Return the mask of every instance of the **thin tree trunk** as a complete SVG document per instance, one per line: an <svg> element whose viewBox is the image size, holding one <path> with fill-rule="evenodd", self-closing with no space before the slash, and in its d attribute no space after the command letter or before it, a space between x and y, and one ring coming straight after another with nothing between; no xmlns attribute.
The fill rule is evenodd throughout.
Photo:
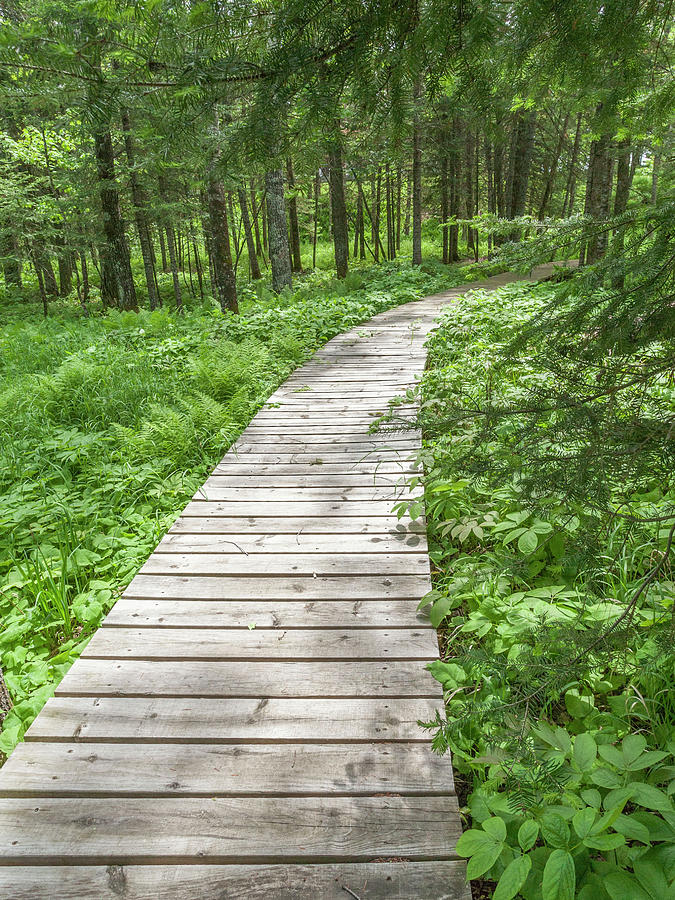
<svg viewBox="0 0 675 900"><path fill-rule="evenodd" d="M577 117L575 136L567 181L565 195L562 212L562 218L572 215L575 197L576 177L576 168L578 159L581 137L582 114L580 112Z"/></svg>
<svg viewBox="0 0 675 900"><path fill-rule="evenodd" d="M553 192L559 161L567 134L567 127L569 120L569 114L566 114L560 131L558 141L553 155L547 168L548 168L544 191L540 202L538 214L538 219L543 219Z"/></svg>
<svg viewBox="0 0 675 900"><path fill-rule="evenodd" d="M238 305L236 287L236 279L233 266L230 239L227 205L223 184L214 168L215 160L212 160L207 175L207 198L209 217L209 242L215 293L222 312L230 311L238 314Z"/></svg>
<svg viewBox="0 0 675 900"><path fill-rule="evenodd" d="M279 292L285 287L292 287L292 271L286 219L286 207L284 191L284 175L283 170L279 168L267 172L265 176L267 215L267 223L269 238L269 251L272 274L272 287L275 292Z"/></svg>
<svg viewBox="0 0 675 900"><path fill-rule="evenodd" d="M318 228L318 216L319 202L321 187L321 174L320 169L318 169L315 177L314 188L314 205L313 228L312 257L312 268L316 269L317 232Z"/></svg>
<svg viewBox="0 0 675 900"><path fill-rule="evenodd" d="M166 224L164 228L173 283L175 303L177 311L182 314L183 309L182 296L178 272L178 265L175 232L173 228L170 224ZM168 182L165 175L161 174L158 179L160 196L165 203L168 201Z"/></svg>
<svg viewBox="0 0 675 900"><path fill-rule="evenodd" d="M126 239L115 176L113 143L109 129L94 133L94 144L105 240L102 250L101 298L105 305L127 310L138 309L134 282L132 274L129 249Z"/></svg>
<svg viewBox="0 0 675 900"><path fill-rule="evenodd" d="M344 184L342 150L338 137L330 146L328 154L329 162L330 193L333 228L333 237L336 269L337 277L341 279L346 277L348 270L348 247L349 241Z"/></svg>
<svg viewBox="0 0 675 900"><path fill-rule="evenodd" d="M255 183L252 178L250 187L251 207L251 214L255 239L255 252L257 256L264 256L260 236L258 217L258 207L256 199Z"/></svg>
<svg viewBox="0 0 675 900"><path fill-rule="evenodd" d="M412 189L412 265L422 265L422 145L421 122L421 110L422 84L421 79L417 77L413 91L414 114L413 129Z"/></svg>
<svg viewBox="0 0 675 900"><path fill-rule="evenodd" d="M227 191L227 198L228 221L232 236L232 242L234 243L235 257L238 260L240 253L239 232L236 224L236 220L234 210L233 195L231 191Z"/></svg>
<svg viewBox="0 0 675 900"><path fill-rule="evenodd" d="M617 177L614 201L613 214L616 218L626 212L632 179L632 173L630 147L630 139L624 139L617 144ZM614 233L612 248L616 256L622 258L623 254L625 234L625 226L619 226ZM624 275L622 271L613 278L613 288L622 289L624 285Z"/></svg>
<svg viewBox="0 0 675 900"><path fill-rule="evenodd" d="M299 230L297 207L297 202L294 190L295 188L295 182L292 161L289 157L286 164L288 184L291 194L288 205L289 215L290 239L290 245L292 260L292 272L302 272L302 267Z"/></svg>
<svg viewBox="0 0 675 900"><path fill-rule="evenodd" d="M256 252L254 238L249 215L246 192L243 188L239 188L238 192L238 196L246 242L249 260L249 264L252 280L260 279L261 273Z"/></svg>
<svg viewBox="0 0 675 900"><path fill-rule="evenodd" d="M402 174L400 165L397 166L396 183L396 250L400 253L401 241L401 230L402 220L401 211L402 207L401 203L402 199Z"/></svg>
<svg viewBox="0 0 675 900"><path fill-rule="evenodd" d="M440 214L442 233L442 262L447 265L449 261L449 233L447 223L449 216L448 183L448 160L447 153L443 147L442 151L441 168L441 205Z"/></svg>
<svg viewBox="0 0 675 900"><path fill-rule="evenodd" d="M125 148L129 169L129 178L136 223L143 262L150 309L154 310L158 305L159 300L156 285L154 267L154 254L147 214L147 199L135 168L135 151L128 111L123 107L121 117Z"/></svg>

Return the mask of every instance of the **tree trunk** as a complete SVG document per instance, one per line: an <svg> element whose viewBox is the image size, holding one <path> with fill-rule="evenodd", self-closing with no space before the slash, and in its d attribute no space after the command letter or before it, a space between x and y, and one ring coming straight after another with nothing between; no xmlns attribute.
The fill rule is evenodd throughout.
<svg viewBox="0 0 675 900"><path fill-rule="evenodd" d="M400 252L401 244L401 232L402 218L401 214L402 210L402 176L401 167L397 166L396 183L396 248L397 252ZM363 257L365 259L365 253Z"/></svg>
<svg viewBox="0 0 675 900"><path fill-rule="evenodd" d="M527 193L534 141L536 122L536 114L533 110L519 116L515 146L515 151L511 189L510 218L516 218L525 214Z"/></svg>
<svg viewBox="0 0 675 900"><path fill-rule="evenodd" d="M256 252L255 243L248 210L246 192L243 188L239 188L238 192L238 196L248 253L251 276L252 280L260 279L261 273Z"/></svg>
<svg viewBox="0 0 675 900"><path fill-rule="evenodd" d="M418 77L415 82L413 93L414 112L413 131L412 187L412 265L422 265L422 146L421 123L421 112L422 82Z"/></svg>
<svg viewBox="0 0 675 900"><path fill-rule="evenodd" d="M449 263L449 226L446 225L449 217L448 177L448 156L445 147L442 148L441 171L441 202L440 215L442 231L442 261L445 265Z"/></svg>
<svg viewBox="0 0 675 900"><path fill-rule="evenodd" d="M576 177L576 169L580 147L582 116L580 112L577 117L574 143L570 162L565 194L562 211L562 218L572 215L575 199Z"/></svg>
<svg viewBox="0 0 675 900"><path fill-rule="evenodd" d="M289 215L290 239L290 245L292 260L292 271L300 273L302 269L299 229L297 207L297 202L294 190L295 184L292 161L289 157L286 164L287 172L288 186L291 192L288 205Z"/></svg>
<svg viewBox="0 0 675 900"><path fill-rule="evenodd" d="M17 242L15 236L7 231L2 234L2 257L3 273L6 286L22 288L22 270Z"/></svg>
<svg viewBox="0 0 675 900"><path fill-rule="evenodd" d="M622 215L626 211L627 207L633 172L631 164L630 143L629 139L624 139L617 144L617 176L613 212L614 217ZM613 251L620 259L623 255L625 232L625 226L619 226L614 233L613 242ZM624 285L624 276L622 272L614 276L612 284L615 289L622 289Z"/></svg>
<svg viewBox="0 0 675 900"><path fill-rule="evenodd" d="M209 244L211 256L213 284L216 296L222 312L231 311L237 314L238 306L235 275L232 258L226 198L222 182L214 170L212 161L207 174L207 200L209 216Z"/></svg>
<svg viewBox="0 0 675 900"><path fill-rule="evenodd" d="M267 172L265 176L267 215L267 223L269 239L269 250L272 273L272 287L275 292L279 292L285 287L292 287L292 271L286 219L286 206L284 192L284 175L282 169L275 169Z"/></svg>
<svg viewBox="0 0 675 900"><path fill-rule="evenodd" d="M349 240L345 197L342 149L338 138L330 146L328 151L331 207L333 227L333 237L336 269L337 277L341 279L347 276L348 268L348 246Z"/></svg>
<svg viewBox="0 0 675 900"><path fill-rule="evenodd" d="M373 176L371 196L373 208L371 218L371 227L372 239L374 247L374 260L379 263L380 253L380 239L379 235L380 229L381 197L381 166L378 166L377 175Z"/></svg>
<svg viewBox="0 0 675 900"><path fill-rule="evenodd" d="M94 142L105 242L101 249L102 254L101 293L103 304L129 310L138 308L129 252L120 207L118 190L115 178L114 157L112 138L109 129L94 133Z"/></svg>
<svg viewBox="0 0 675 900"><path fill-rule="evenodd" d="M540 220L544 218L549 202L552 196L560 157L567 134L567 127L569 119L569 114L566 114L560 131L558 141L553 155L549 163L544 191L539 205L538 218Z"/></svg>
<svg viewBox="0 0 675 900"><path fill-rule="evenodd" d="M586 196L584 213L595 221L591 225L591 232L582 252L580 260L581 264L590 264L595 262L603 256L607 247L607 231L598 229L597 223L609 214L611 168L610 150L610 135L604 135L591 143L587 180Z"/></svg>
<svg viewBox="0 0 675 900"><path fill-rule="evenodd" d="M164 228L172 277L176 307L179 313L183 311L182 295L179 280L176 242L174 229L170 224L166 224ZM160 175L158 180L160 196L166 204L168 198L168 183L165 175Z"/></svg>
<svg viewBox="0 0 675 900"><path fill-rule="evenodd" d="M2 671L0 668L0 725L2 724L7 714L12 708L12 699L6 686Z"/></svg>
<svg viewBox="0 0 675 900"><path fill-rule="evenodd" d="M316 265L317 234L318 230L318 217L319 201L321 189L321 171L319 168L316 173L314 184L314 205L313 228L312 257L312 268L315 269Z"/></svg>
<svg viewBox="0 0 675 900"><path fill-rule="evenodd" d="M132 199L143 262L150 309L154 310L159 304L159 299L156 284L154 266L154 254L147 214L147 199L135 168L135 152L128 111L122 108L121 118L125 148L129 169L129 176Z"/></svg>
<svg viewBox="0 0 675 900"><path fill-rule="evenodd" d="M465 190L465 215L468 220L474 217L474 187L473 168L475 147L473 134L470 128L466 132L466 138L464 144L465 153L464 158ZM471 226L467 226L467 251L474 254L476 249L475 238L475 231Z"/></svg>

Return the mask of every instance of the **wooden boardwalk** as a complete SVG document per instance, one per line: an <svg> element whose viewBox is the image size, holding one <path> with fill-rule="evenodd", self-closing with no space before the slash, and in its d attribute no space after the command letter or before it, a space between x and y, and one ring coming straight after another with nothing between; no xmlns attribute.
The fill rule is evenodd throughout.
<svg viewBox="0 0 675 900"><path fill-rule="evenodd" d="M415 609L430 585L424 525L391 515L396 498L405 498L419 435L370 434L369 425L422 372L425 362L424 340L442 304L463 291L459 289L385 312L327 344L273 395L206 482L137 575L0 773L0 898L157 898L214 900L218 898L466 900L470 895L453 848L461 831L449 760L435 757L417 720L432 718L442 695L424 665L438 655L435 633ZM499 276L479 286L502 284L513 276ZM413 407L401 406L401 417L414 415Z"/></svg>

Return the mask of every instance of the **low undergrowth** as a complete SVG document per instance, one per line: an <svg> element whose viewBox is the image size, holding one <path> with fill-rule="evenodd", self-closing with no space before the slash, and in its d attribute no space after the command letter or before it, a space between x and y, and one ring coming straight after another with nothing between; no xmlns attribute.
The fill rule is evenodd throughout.
<svg viewBox="0 0 675 900"><path fill-rule="evenodd" d="M551 402L555 372L546 364L547 348L526 343L513 353L514 336L558 302L557 284L514 285L490 294L478 291L447 311L430 343L430 369L423 380L421 424L425 432L426 504L435 589L425 600L445 652L430 668L443 687L446 709L429 725L437 752L452 751L455 771L471 788L464 811L467 826L457 850L468 859L468 878L495 882L494 900L522 897L526 900L664 900L675 895L675 664L673 616L675 589L671 556L675 495L667 460L660 470L649 459L640 470L622 473L621 443L596 491L589 474L604 462L589 425L611 413L614 431L598 429L597 442L631 426L633 463L643 444L637 437L642 422L673 421L675 389L670 373L591 402L583 438L564 417L580 414L574 406ZM595 368L571 367L580 393L601 394ZM577 465L575 478L547 479L548 466L555 464L562 473ZM633 356L631 372L640 372L640 361Z"/></svg>
<svg viewBox="0 0 675 900"><path fill-rule="evenodd" d="M48 319L38 322L25 317L19 298L3 309L10 322L0 330L0 409L5 426L0 441L0 663L14 706L3 722L0 752L8 755L126 585L213 466L280 382L326 340L387 308L467 280L462 270L430 266L423 270L391 265L358 271L339 283L323 273L308 277L295 291L275 297L263 285L242 291L242 316L224 316L209 302L181 316L162 310L137 314L112 312L83 317L75 305L53 305Z"/></svg>

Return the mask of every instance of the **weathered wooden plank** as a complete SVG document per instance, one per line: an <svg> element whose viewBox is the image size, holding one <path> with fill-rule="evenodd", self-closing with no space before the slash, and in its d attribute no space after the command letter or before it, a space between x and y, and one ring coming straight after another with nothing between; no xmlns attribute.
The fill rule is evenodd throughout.
<svg viewBox="0 0 675 900"><path fill-rule="evenodd" d="M304 533L296 534L272 534L220 533L169 533L161 541L155 552L213 552L274 553L341 553L426 552L426 538L418 533L397 532L392 529L389 533L378 533L360 534L356 533L309 535Z"/></svg>
<svg viewBox="0 0 675 900"><path fill-rule="evenodd" d="M281 553L259 554L225 553L221 552L216 554L196 553L187 554L173 553L153 554L139 571L144 574L238 575L265 576L296 574L301 575L358 575L429 574L429 562L427 554L386 554L323 554Z"/></svg>
<svg viewBox="0 0 675 900"><path fill-rule="evenodd" d="M273 488L264 486L239 488L235 487L219 487L217 480L211 476L193 499L235 502L257 501L282 503L290 501L319 501L342 500L381 501L405 499L415 496L421 496L423 489L421 485L409 489L407 484L388 486L361 486L303 487Z"/></svg>
<svg viewBox="0 0 675 900"><path fill-rule="evenodd" d="M364 440L341 446L324 440L308 441L295 440L292 436L279 435L277 440L256 441L254 437L249 436L245 442L232 449L231 459L235 459L239 462L253 462L256 455L279 458L290 456L300 460L316 460L352 462L372 462L374 469L378 461L397 461L415 459L418 448L398 445L394 443L381 442L374 445L366 439L364 433Z"/></svg>
<svg viewBox="0 0 675 900"><path fill-rule="evenodd" d="M415 449L419 448L419 435L411 429L395 433L389 433L384 431L370 432L369 425L355 426L337 431L329 426L313 426L308 424L295 427L287 426L282 419L275 424L252 424L232 446L230 450L237 448L242 443L250 443L253 437L257 443L267 440L278 441L277 435L284 435L287 442L295 442L304 444L327 443L340 448L344 445L367 443L377 450L384 444L398 450ZM343 449L350 450L349 446Z"/></svg>
<svg viewBox="0 0 675 900"><path fill-rule="evenodd" d="M374 519L381 517L391 518L395 499L375 501L353 498L343 500L339 498L318 500L301 499L280 501L262 499L245 501L218 500L195 496L182 512L182 516L212 517L220 515L242 517L275 516L292 518L303 517L312 518L322 516L334 517L340 514L351 516L371 515Z"/></svg>
<svg viewBox="0 0 675 900"><path fill-rule="evenodd" d="M274 862L312 860L321 862L348 861L368 861L378 857L402 857L408 859L449 858L461 831L455 797L325 797L316 798L201 798L123 799L106 802L84 798L29 799L15 798L0 800L0 840L5 864L91 863L124 865L148 863L172 864L196 859L214 863Z"/></svg>
<svg viewBox="0 0 675 900"><path fill-rule="evenodd" d="M352 474L372 475L374 473L392 475L410 475L421 474L419 467L415 467L412 462L400 461L388 461L376 465L362 461L341 463L321 463L311 460L304 464L245 463L241 458L230 457L223 460L213 471L213 475L270 475L277 476L284 475L327 474L333 475Z"/></svg>
<svg viewBox="0 0 675 900"><path fill-rule="evenodd" d="M111 661L82 658L76 661L56 690L58 696L216 697L298 697L314 698L337 697L438 697L438 686L420 661L261 662L254 666L246 661L173 662L134 660Z"/></svg>
<svg viewBox="0 0 675 900"><path fill-rule="evenodd" d="M205 484L221 488L245 488L256 487L268 490L272 496L278 489L290 489L294 491L299 488L321 489L339 487L358 487L407 488L409 480L403 473L392 474L373 469L370 473L347 473L333 474L327 473L319 467L315 467L313 471L295 474L284 474L278 473L266 474L250 469L247 474L239 473L232 474L218 470L214 471Z"/></svg>
<svg viewBox="0 0 675 900"><path fill-rule="evenodd" d="M248 900L342 900L354 895L363 900L471 900L470 890L465 883L465 863L458 860L419 862L401 860L395 862L310 865L293 864L148 866L28 866L0 868L0 895L15 900L73 900L85 897L95 900L189 900L222 900L239 897Z"/></svg>
<svg viewBox="0 0 675 900"><path fill-rule="evenodd" d="M168 598L214 600L258 600L263 597L268 600L290 600L301 601L341 599L348 597L353 601L376 599L420 599L429 589L429 574L412 575L338 576L288 576L271 579L267 577L172 575L166 576L140 573L134 578L125 592L126 596L151 599Z"/></svg>
<svg viewBox="0 0 675 900"><path fill-rule="evenodd" d="M364 516L326 516L284 517L274 518L267 516L236 517L232 514L220 516L201 516L183 515L171 526L170 533L212 533L221 534L241 532L247 534L256 534L272 538L278 534L293 535L297 536L327 534L337 538L343 534L388 534L395 535L397 540L404 542L410 540L410 545L414 547L414 536L419 538L425 534L425 527L423 519L413 521L408 518L399 520L394 516L376 516L371 518Z"/></svg>
<svg viewBox="0 0 675 900"><path fill-rule="evenodd" d="M135 744L215 743L298 744L303 742L324 743L420 742L428 749L430 736L418 725L419 721L431 721L442 704L440 697L403 699L382 698L370 699L343 699L323 698L320 702L308 703L306 699L252 698L248 699L129 697L56 697L50 699L27 733L25 741L106 742L120 743L127 747ZM451 765L444 758L447 788L453 790Z"/></svg>
<svg viewBox="0 0 675 900"><path fill-rule="evenodd" d="M420 627L429 620L417 609L418 600L354 601L350 599L327 601L271 601L262 599L253 601L183 600L145 600L123 596L115 605L104 621L104 627L112 625L201 628L214 627L247 628L253 624L258 628L318 628L359 627L365 628Z"/></svg>
<svg viewBox="0 0 675 900"><path fill-rule="evenodd" d="M354 627L339 629L278 629L148 628L109 627L98 629L83 652L82 658L103 660L132 659L180 661L199 660L236 660L247 659L255 663L280 660L302 661L407 659L428 660L437 654L438 646L434 630L429 627L406 629L363 629Z"/></svg>
<svg viewBox="0 0 675 900"><path fill-rule="evenodd" d="M388 792L400 795L452 795L451 765L420 743L308 744L212 744L154 745L151 750L140 744L30 742L19 745L3 772L0 797L142 797L331 795L364 796Z"/></svg>

